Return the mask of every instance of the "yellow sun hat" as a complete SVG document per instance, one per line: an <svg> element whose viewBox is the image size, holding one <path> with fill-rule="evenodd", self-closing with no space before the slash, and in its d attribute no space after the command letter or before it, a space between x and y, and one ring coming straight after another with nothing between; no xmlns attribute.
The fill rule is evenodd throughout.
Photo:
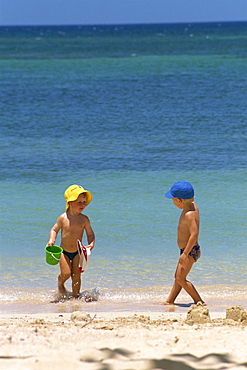
<svg viewBox="0 0 247 370"><path fill-rule="evenodd" d="M71 185L66 189L64 193L64 197L66 202L66 212L69 207L69 202L71 201L75 201L78 197L80 194L85 193L86 197L86 205L87 205L91 202L92 198L92 195L90 191L84 189L82 186L78 185Z"/></svg>

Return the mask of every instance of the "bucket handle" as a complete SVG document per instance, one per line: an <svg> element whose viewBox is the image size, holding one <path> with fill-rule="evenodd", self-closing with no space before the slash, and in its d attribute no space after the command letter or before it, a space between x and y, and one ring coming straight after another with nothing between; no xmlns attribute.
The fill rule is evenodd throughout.
<svg viewBox="0 0 247 370"><path fill-rule="evenodd" d="M56 260L59 261L60 259L61 258L56 258L50 251L51 256Z"/></svg>

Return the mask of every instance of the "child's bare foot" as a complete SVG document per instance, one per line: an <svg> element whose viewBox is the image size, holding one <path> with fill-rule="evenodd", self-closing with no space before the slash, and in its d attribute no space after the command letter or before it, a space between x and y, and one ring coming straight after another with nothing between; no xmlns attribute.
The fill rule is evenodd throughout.
<svg viewBox="0 0 247 370"><path fill-rule="evenodd" d="M163 305L167 307L166 310L168 312L175 312L175 305L174 303L170 303L166 301L163 303L160 304Z"/></svg>
<svg viewBox="0 0 247 370"><path fill-rule="evenodd" d="M61 297L68 298L69 295L66 289L63 284L62 285L58 285L58 291L61 296Z"/></svg>

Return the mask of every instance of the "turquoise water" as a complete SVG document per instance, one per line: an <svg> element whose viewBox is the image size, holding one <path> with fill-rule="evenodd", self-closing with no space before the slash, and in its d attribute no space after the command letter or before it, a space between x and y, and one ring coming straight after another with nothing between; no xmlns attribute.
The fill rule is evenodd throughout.
<svg viewBox="0 0 247 370"><path fill-rule="evenodd" d="M1 41L1 75L0 79L1 131L0 139L1 153L1 267L0 311L23 311L43 309L54 311L58 307L50 302L55 294L59 267L45 264L45 246L50 228L64 208L63 192L71 183L79 183L92 192L93 200L84 213L89 216L96 235L96 245L91 258L90 267L83 277L82 289L98 288L101 294L99 302L92 303L93 309L110 309L119 305L126 307L136 302L148 307L165 299L172 284L178 256L176 233L179 211L163 195L177 180L187 180L193 184L201 215L200 243L202 248L202 258L194 265L190 277L206 300L216 309L222 306L222 300L238 303L245 299L247 286L246 223L246 88L247 73L246 54L247 22L215 24L70 27L0 27ZM180 302L191 302L184 292L180 297Z"/></svg>

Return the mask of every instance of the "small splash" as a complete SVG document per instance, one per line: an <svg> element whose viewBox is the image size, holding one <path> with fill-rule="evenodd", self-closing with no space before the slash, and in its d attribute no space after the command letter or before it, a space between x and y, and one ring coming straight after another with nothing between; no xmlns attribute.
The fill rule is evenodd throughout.
<svg viewBox="0 0 247 370"><path fill-rule="evenodd" d="M72 294L70 294L67 292L66 294L62 294L58 292L54 295L54 299L50 302L53 303L65 302L73 298Z"/></svg>
<svg viewBox="0 0 247 370"><path fill-rule="evenodd" d="M95 288L90 291L86 291L88 290L83 291L80 295L80 299L82 299L86 302L98 301L99 299L100 292L96 289L98 288Z"/></svg>
<svg viewBox="0 0 247 370"><path fill-rule="evenodd" d="M95 288L90 291L88 290L83 291L79 296L78 299L83 301L88 302L98 301L99 299L100 292L96 289L98 288ZM72 293L70 292L66 292L66 294L56 293L53 300L52 299L51 303L61 303L76 299L77 298L74 298Z"/></svg>

